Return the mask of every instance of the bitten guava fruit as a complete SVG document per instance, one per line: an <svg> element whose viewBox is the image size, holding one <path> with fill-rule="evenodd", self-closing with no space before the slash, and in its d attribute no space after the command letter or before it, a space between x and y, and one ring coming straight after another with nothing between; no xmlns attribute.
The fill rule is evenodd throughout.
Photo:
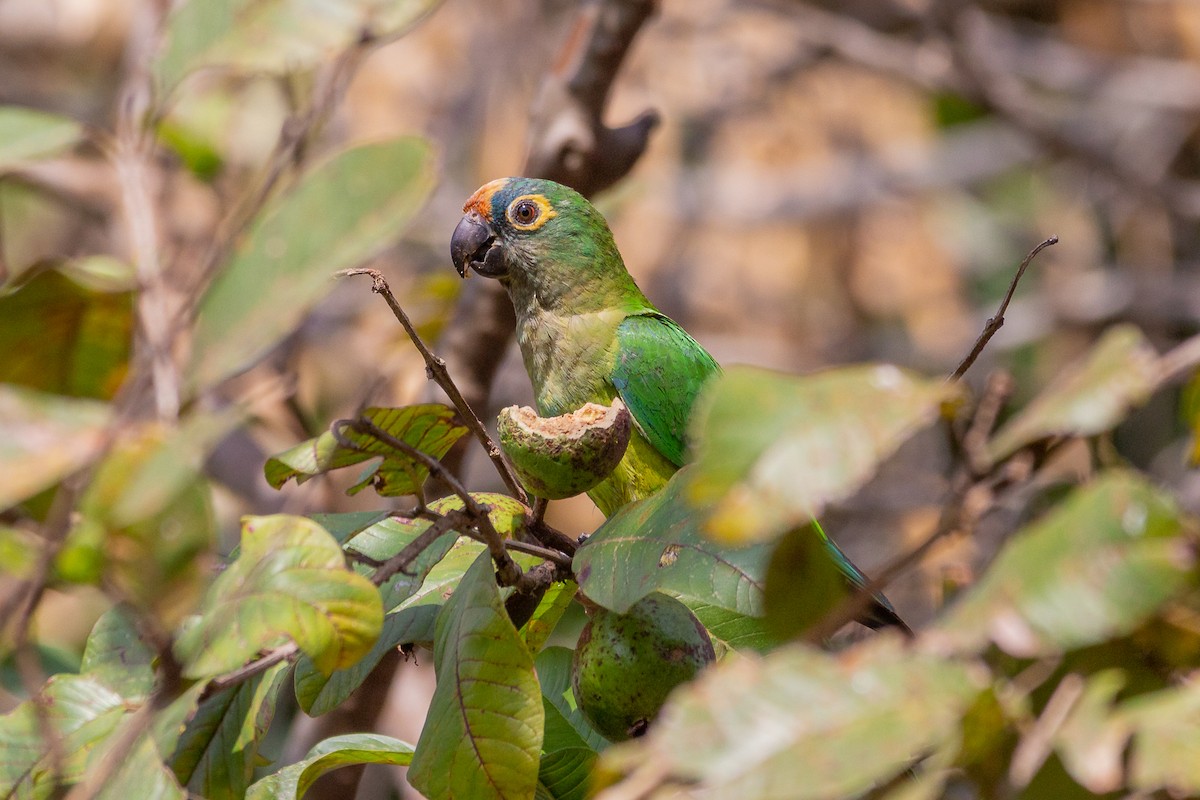
<svg viewBox="0 0 1200 800"><path fill-rule="evenodd" d="M616 399L611 407L589 403L572 413L548 418L539 417L532 408L511 406L502 410L498 419L499 442L525 487L531 494L548 499L561 499L586 492L606 478L619 463L628 445L631 429L631 415L620 399Z"/></svg>
<svg viewBox="0 0 1200 800"><path fill-rule="evenodd" d="M620 614L598 607L589 608L590 619L581 634L573 656L572 686L577 705L592 726L609 740L620 741L644 734L672 690L692 678L706 665L714 661L715 655L709 634L700 622L682 602L661 593L653 593L634 604L626 613Z"/></svg>

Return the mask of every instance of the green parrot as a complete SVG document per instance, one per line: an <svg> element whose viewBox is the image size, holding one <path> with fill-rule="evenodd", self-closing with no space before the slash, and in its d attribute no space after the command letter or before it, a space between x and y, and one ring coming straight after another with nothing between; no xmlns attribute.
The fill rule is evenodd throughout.
<svg viewBox="0 0 1200 800"><path fill-rule="evenodd" d="M634 428L626 454L610 476L587 493L606 516L659 490L685 461L687 420L704 382L722 371L710 354L681 327L654 307L628 273L605 219L589 202L573 189L548 180L512 177L486 183L469 198L451 240L451 259L462 278L470 271L500 281L507 289L515 310L517 339L540 416L558 416L592 402L608 405L619 395L633 416ZM861 621L872 627L897 626L908 630L884 596L878 594ZM850 585L865 586L866 578L816 524L815 527Z"/></svg>

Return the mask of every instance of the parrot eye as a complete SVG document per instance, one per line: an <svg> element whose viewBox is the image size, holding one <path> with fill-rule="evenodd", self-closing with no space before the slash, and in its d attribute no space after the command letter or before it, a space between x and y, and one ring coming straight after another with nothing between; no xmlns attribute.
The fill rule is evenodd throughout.
<svg viewBox="0 0 1200 800"><path fill-rule="evenodd" d="M512 226L520 231L531 232L539 229L557 214L550 202L543 194L528 194L516 198L509 205L506 212L507 217Z"/></svg>
<svg viewBox="0 0 1200 800"><path fill-rule="evenodd" d="M513 221L521 225L530 225L536 220L539 214L539 208L532 200L523 200L518 202L513 206L511 214Z"/></svg>

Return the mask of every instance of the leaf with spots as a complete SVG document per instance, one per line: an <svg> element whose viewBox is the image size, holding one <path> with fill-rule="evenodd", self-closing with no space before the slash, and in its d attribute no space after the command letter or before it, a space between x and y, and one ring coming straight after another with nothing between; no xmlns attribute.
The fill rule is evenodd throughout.
<svg viewBox="0 0 1200 800"><path fill-rule="evenodd" d="M607 520L578 550L573 566L582 592L589 600L619 613L625 613L633 604L651 592L661 591L681 599L718 638L740 647L763 647L770 642L762 623L764 581L771 550L769 542L732 547L711 540L702 531L707 516L682 496L694 467L683 467L655 496L627 505ZM737 640L736 644L718 633L719 628Z"/></svg>
<svg viewBox="0 0 1200 800"><path fill-rule="evenodd" d="M414 787L431 800L446 800L457 797L485 800L489 798L532 798L537 782L544 721L542 698L532 657L506 614L486 551L478 556L438 618L434 657L438 683L408 776Z"/></svg>

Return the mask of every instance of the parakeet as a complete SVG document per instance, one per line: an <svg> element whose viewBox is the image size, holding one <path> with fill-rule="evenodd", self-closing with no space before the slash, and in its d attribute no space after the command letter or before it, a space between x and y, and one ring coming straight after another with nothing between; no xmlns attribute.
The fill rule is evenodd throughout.
<svg viewBox="0 0 1200 800"><path fill-rule="evenodd" d="M704 383L721 370L711 355L680 326L655 308L629 275L606 221L591 203L573 189L547 180L513 177L487 182L469 198L451 240L451 260L464 279L470 270L501 282L507 289L516 313L516 337L541 416L555 416L573 411L589 402L609 404L619 395L633 416L634 428L626 454L612 474L587 494L607 517L629 502L653 495L685 461L687 417ZM905 625L881 594L861 621L873 627ZM846 579L853 585L865 585L865 577L816 525Z"/></svg>

